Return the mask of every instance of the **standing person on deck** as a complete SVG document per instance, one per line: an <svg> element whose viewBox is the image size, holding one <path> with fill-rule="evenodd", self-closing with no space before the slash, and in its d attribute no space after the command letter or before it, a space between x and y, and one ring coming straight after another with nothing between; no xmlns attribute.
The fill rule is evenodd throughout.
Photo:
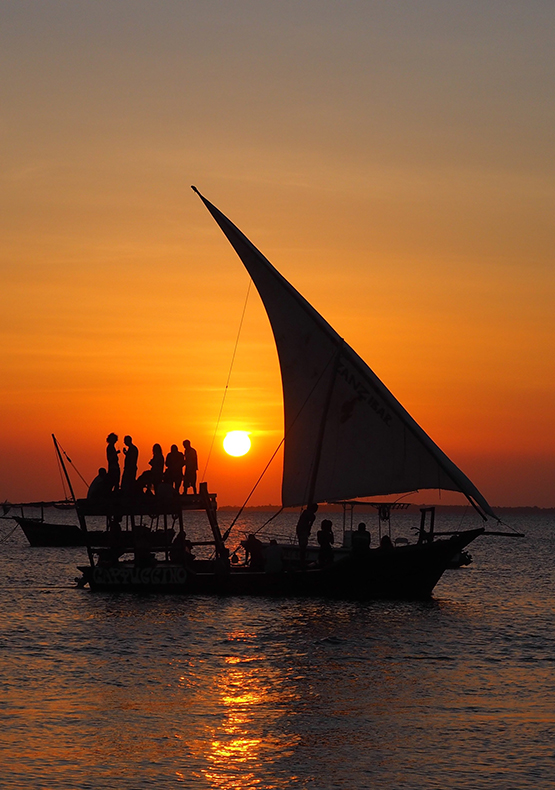
<svg viewBox="0 0 555 790"><path fill-rule="evenodd" d="M164 471L164 458L161 445L157 443L153 445L152 451L153 453L152 459L148 462L151 468L151 478L153 487L155 491L160 483L162 482Z"/></svg>
<svg viewBox="0 0 555 790"><path fill-rule="evenodd" d="M320 547L318 559L320 567L327 567L333 563L333 548L334 538L332 528L332 522L328 519L323 519L320 530L318 530L317 537L318 543Z"/></svg>
<svg viewBox="0 0 555 790"><path fill-rule="evenodd" d="M171 484L176 492L179 493L180 488L183 475L184 456L178 449L177 445L173 444L170 449L170 451L166 457L166 468L165 481Z"/></svg>
<svg viewBox="0 0 555 790"><path fill-rule="evenodd" d="M124 444L125 446L123 451L125 456L124 468L121 483L122 492L127 493L132 493L135 488L138 460L138 449L134 444L130 435L124 436Z"/></svg>
<svg viewBox="0 0 555 790"><path fill-rule="evenodd" d="M118 456L120 452L115 445L118 440L118 436L114 433L110 433L106 439L107 445L106 451L108 484L110 493L113 492L118 491L120 480L120 468Z"/></svg>
<svg viewBox="0 0 555 790"><path fill-rule="evenodd" d="M197 480L198 462L197 451L192 447L190 442L188 439L183 441L185 469L184 474L184 494L186 494L189 487L193 488L193 492L196 496L197 492L196 482Z"/></svg>
<svg viewBox="0 0 555 790"><path fill-rule="evenodd" d="M318 506L315 502L307 506L301 513L297 524L296 531L298 541L300 550L300 559L301 567L304 567L306 562L306 550L312 526L314 522L317 509L318 511Z"/></svg>

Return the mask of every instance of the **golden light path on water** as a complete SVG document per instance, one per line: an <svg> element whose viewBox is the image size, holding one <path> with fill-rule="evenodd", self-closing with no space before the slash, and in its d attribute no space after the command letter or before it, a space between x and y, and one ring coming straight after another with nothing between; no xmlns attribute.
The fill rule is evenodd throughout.
<svg viewBox="0 0 555 790"><path fill-rule="evenodd" d="M227 657L220 673L215 680L215 691L225 711L223 721L214 732L207 751L204 755L207 766L202 772L211 787L220 790L236 790L240 788L261 786L260 769L291 753L298 737L285 736L274 725L282 715L279 704L281 683L277 671L269 669L266 656L233 655ZM228 641L236 646L256 639L256 634L243 631L237 631L228 635ZM253 722L263 714L264 731L258 734ZM275 788L288 786L285 781L271 785Z"/></svg>

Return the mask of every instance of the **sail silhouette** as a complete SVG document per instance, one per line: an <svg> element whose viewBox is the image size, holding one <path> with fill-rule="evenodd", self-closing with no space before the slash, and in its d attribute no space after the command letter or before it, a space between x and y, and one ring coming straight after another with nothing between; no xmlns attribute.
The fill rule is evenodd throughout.
<svg viewBox="0 0 555 790"><path fill-rule="evenodd" d="M257 289L267 312L275 339L281 369L285 422L285 438L282 495L282 506L295 506L361 497L399 494L424 489L435 489L461 492L480 511L496 518L487 501L469 479L429 437L370 368L309 303L277 270L235 225L193 187L241 259Z"/></svg>

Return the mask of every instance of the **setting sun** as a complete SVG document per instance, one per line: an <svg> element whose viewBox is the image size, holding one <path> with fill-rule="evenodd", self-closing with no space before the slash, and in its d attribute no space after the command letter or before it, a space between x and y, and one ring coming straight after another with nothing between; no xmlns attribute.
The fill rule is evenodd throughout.
<svg viewBox="0 0 555 790"><path fill-rule="evenodd" d="M223 445L224 449L228 454L236 457L245 455L251 449L251 442L248 433L244 431L232 431L226 435L223 441Z"/></svg>

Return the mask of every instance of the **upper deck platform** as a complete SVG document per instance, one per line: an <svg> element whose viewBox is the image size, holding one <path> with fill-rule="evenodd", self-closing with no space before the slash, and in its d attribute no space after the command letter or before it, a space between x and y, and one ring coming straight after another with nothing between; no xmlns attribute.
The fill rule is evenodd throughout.
<svg viewBox="0 0 555 790"><path fill-rule="evenodd" d="M217 508L217 494L202 490L197 494L176 494L169 499L141 494L135 497L120 495L108 500L100 500L80 499L76 500L76 507L79 514L83 516L108 516L106 517L172 515L185 511L199 510L206 511L208 508L214 512Z"/></svg>

